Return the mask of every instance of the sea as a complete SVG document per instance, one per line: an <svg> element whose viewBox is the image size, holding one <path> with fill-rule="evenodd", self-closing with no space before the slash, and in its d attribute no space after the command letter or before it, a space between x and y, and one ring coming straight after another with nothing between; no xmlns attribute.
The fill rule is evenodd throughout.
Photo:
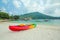
<svg viewBox="0 0 60 40"><path fill-rule="evenodd" d="M34 24L38 24L49 25L60 26L60 19L36 19L34 20L18 20L12 21L10 22L19 23L23 23L30 24L28 23Z"/></svg>

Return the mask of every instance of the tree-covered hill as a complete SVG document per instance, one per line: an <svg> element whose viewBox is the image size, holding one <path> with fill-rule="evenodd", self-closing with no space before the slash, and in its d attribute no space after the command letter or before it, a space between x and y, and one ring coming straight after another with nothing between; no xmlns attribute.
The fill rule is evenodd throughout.
<svg viewBox="0 0 60 40"><path fill-rule="evenodd" d="M31 12L33 13L29 13L22 15L20 15L20 19L25 19L23 18L30 19L60 19L60 17L54 17L47 15L37 12Z"/></svg>

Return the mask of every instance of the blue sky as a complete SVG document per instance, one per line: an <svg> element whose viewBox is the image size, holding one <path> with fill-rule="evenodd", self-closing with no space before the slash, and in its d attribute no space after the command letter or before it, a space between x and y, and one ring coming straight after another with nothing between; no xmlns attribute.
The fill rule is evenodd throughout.
<svg viewBox="0 0 60 40"><path fill-rule="evenodd" d="M3 12L8 12L11 16L11 14L16 15L16 14L19 15L31 12L40 12L47 15L55 16L59 17L60 15L60 0L0 0L0 10L5 11Z"/></svg>

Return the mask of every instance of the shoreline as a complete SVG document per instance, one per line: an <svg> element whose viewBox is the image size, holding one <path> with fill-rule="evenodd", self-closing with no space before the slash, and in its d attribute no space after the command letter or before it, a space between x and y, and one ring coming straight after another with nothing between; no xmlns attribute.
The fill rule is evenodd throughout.
<svg viewBox="0 0 60 40"><path fill-rule="evenodd" d="M60 30L60 26L50 25L40 24L36 24L37 26L43 28L50 29L54 30L52 29ZM6 22L1 22L0 24L4 25L4 24L8 26L9 25L18 25L23 23L18 23L17 21L17 23L6 21L8 22L4 21ZM27 24L26 22L25 24ZM30 24L30 23L29 22L29 24Z"/></svg>

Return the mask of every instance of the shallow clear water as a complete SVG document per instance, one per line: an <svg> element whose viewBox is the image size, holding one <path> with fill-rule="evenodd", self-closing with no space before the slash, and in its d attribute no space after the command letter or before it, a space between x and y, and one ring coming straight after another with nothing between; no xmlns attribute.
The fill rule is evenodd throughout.
<svg viewBox="0 0 60 40"><path fill-rule="evenodd" d="M46 20L48 21L44 20L39 20L41 19L37 20L33 20L23 21L20 20L16 21L12 21L10 22L21 23L28 23L26 24L31 23L40 24L49 25L60 26L60 20Z"/></svg>

